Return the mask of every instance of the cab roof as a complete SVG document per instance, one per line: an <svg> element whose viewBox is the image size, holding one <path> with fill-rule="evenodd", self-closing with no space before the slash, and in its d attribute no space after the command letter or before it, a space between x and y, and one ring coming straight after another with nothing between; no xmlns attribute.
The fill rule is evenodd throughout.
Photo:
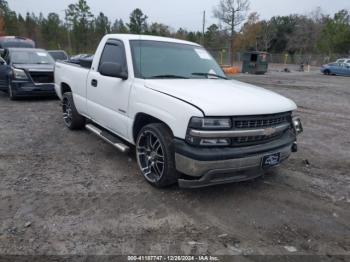
<svg viewBox="0 0 350 262"><path fill-rule="evenodd" d="M133 40L138 40L153 41L157 41L175 43L185 44L189 45L200 46L199 44L192 42L178 39L174 38L164 37L147 35L143 35L125 34L109 34L104 37L108 39L111 38L115 38L126 41Z"/></svg>
<svg viewBox="0 0 350 262"><path fill-rule="evenodd" d="M11 51L9 52L14 51L32 51L43 52L47 52L47 51L43 49L33 48L23 48L9 47L11 48L7 48L5 49Z"/></svg>

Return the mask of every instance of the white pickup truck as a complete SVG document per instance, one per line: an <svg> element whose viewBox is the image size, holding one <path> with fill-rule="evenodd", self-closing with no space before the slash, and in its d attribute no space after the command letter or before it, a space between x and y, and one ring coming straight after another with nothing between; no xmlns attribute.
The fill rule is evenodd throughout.
<svg viewBox="0 0 350 262"><path fill-rule="evenodd" d="M57 62L55 68L55 89L62 102L64 122L69 129L80 129L85 127L123 152L128 151L131 146L135 146L137 163L142 174L147 181L157 187L164 187L178 182L181 187L192 188L249 180L260 176L270 168L277 166L297 150L297 135L303 131L300 119L292 114L298 108L294 102L273 92L251 85L227 79L220 67L208 52L198 44L180 40L151 36L110 34L103 38L95 54L92 62L82 61L81 65L65 62Z"/></svg>

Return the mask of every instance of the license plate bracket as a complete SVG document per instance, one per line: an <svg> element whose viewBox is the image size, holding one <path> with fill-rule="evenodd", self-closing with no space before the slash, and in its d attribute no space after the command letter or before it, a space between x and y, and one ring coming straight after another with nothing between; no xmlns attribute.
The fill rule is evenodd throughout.
<svg viewBox="0 0 350 262"><path fill-rule="evenodd" d="M273 154L267 155L262 158L262 162L261 164L262 168L267 168L274 167L279 165L281 161L281 153L275 153Z"/></svg>

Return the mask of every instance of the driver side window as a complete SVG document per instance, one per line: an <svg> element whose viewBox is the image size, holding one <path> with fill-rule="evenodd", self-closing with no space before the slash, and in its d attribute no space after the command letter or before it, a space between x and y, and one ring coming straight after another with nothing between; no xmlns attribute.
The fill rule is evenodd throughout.
<svg viewBox="0 0 350 262"><path fill-rule="evenodd" d="M99 70L103 63L109 62L113 63L117 63L121 65L123 69L123 71L127 72L127 66L126 59L125 50L124 46L122 42L117 40L108 40L106 44L102 53L99 65Z"/></svg>

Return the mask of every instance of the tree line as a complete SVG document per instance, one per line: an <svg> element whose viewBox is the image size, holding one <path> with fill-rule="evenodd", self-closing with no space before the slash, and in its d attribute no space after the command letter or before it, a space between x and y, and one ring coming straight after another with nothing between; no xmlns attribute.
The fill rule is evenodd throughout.
<svg viewBox="0 0 350 262"><path fill-rule="evenodd" d="M258 13L250 11L250 5L249 0L220 0L219 4L213 9L213 14L218 20L218 24L213 24L207 27L204 33L197 31L189 31L183 28L174 30L169 26L159 22L150 23L147 15L137 8L130 13L129 21L125 22L121 19L111 20L101 11L96 17L92 12L86 0L80 0L76 3L68 6L62 18L58 13L49 13L46 17L42 14L28 13L24 16L11 10L6 0L0 0L0 35L14 35L27 37L32 39L41 47L48 49L63 49L71 53L92 53L96 48L101 38L108 33L123 33L144 34L173 37L200 43L211 50L228 50L231 54L248 50L258 50L274 53L305 54L309 53L330 55L335 54L348 54L350 50L350 14L348 10L341 10L332 16L323 14L320 8L307 15L292 14L288 16L275 16L270 19L261 20Z"/></svg>

